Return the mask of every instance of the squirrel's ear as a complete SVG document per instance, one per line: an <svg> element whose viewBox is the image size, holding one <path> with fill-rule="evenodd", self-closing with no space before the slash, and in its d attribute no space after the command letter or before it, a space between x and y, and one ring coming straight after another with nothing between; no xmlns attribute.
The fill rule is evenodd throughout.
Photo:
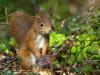
<svg viewBox="0 0 100 75"><path fill-rule="evenodd" d="M35 18L38 23L41 19L42 18L38 15L36 15Z"/></svg>
<svg viewBox="0 0 100 75"><path fill-rule="evenodd" d="M44 17L43 16L41 13L37 13L36 16L37 19L39 20Z"/></svg>
<svg viewBox="0 0 100 75"><path fill-rule="evenodd" d="M39 14L36 14L36 17L39 21L41 17Z"/></svg>

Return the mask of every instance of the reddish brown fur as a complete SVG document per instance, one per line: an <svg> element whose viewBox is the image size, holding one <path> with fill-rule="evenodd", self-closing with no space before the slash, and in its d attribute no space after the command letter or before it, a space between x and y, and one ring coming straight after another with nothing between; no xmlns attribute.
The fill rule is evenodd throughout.
<svg viewBox="0 0 100 75"><path fill-rule="evenodd" d="M9 29L10 31L12 36L14 37L19 45L21 45L21 44L23 41L26 34L31 26L32 26L33 22L33 16L20 12L17 12L13 14L13 17L12 15L9 21L9 26L10 24Z"/></svg>

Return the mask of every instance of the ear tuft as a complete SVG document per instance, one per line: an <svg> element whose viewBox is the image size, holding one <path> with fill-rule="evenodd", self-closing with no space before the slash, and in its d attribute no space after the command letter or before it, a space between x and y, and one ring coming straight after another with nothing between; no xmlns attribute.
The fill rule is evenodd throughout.
<svg viewBox="0 0 100 75"><path fill-rule="evenodd" d="M38 14L36 14L36 18L39 19L42 17Z"/></svg>
<svg viewBox="0 0 100 75"><path fill-rule="evenodd" d="M43 16L41 13L37 13L36 16L36 17L39 21Z"/></svg>

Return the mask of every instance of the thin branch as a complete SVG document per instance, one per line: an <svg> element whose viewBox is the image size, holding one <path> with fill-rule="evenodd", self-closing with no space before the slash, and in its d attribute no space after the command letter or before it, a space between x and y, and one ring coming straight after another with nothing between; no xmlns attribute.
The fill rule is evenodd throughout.
<svg viewBox="0 0 100 75"><path fill-rule="evenodd" d="M6 19L7 18L13 15L14 14L10 14L8 15L7 15L3 17L0 18L0 20Z"/></svg>
<svg viewBox="0 0 100 75"><path fill-rule="evenodd" d="M7 18L8 13L8 9L9 8L5 7L5 12L6 20L6 24L8 24L8 16Z"/></svg>
<svg viewBox="0 0 100 75"><path fill-rule="evenodd" d="M90 11L90 12L80 23L82 24L86 22L89 17L90 17L93 12L95 8L95 5Z"/></svg>

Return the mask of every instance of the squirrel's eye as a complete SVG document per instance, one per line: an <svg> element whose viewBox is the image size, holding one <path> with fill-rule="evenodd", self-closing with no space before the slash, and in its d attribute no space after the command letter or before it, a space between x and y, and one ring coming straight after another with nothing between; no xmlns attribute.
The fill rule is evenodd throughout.
<svg viewBox="0 0 100 75"><path fill-rule="evenodd" d="M45 25L41 24L41 28L42 27Z"/></svg>

